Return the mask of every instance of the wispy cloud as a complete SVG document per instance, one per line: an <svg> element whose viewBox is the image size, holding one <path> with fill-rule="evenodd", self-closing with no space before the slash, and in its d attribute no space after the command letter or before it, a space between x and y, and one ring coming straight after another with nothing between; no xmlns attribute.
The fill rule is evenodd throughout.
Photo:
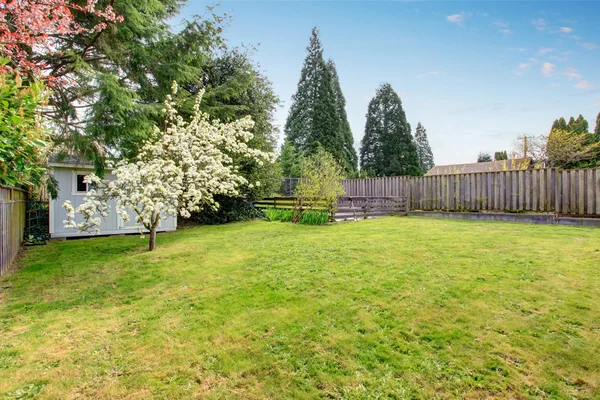
<svg viewBox="0 0 600 400"><path fill-rule="evenodd" d="M520 52L522 53L528 51L526 50L528 49L524 48L518 47L520 48L509 48L510 51L515 51Z"/></svg>
<svg viewBox="0 0 600 400"><path fill-rule="evenodd" d="M582 89L589 89L593 86L592 82L585 80L581 80L574 85L575 88Z"/></svg>
<svg viewBox="0 0 600 400"><path fill-rule="evenodd" d="M540 31L544 32L548 30L548 26L546 22L543 18L539 18L532 21L533 26L539 31Z"/></svg>
<svg viewBox="0 0 600 400"><path fill-rule="evenodd" d="M440 74L440 72L438 71L431 71L423 73L417 75L417 78L422 78L430 76L436 76Z"/></svg>
<svg viewBox="0 0 600 400"><path fill-rule="evenodd" d="M493 23L494 25L499 27L502 28L509 28L509 24L501 20L495 20Z"/></svg>
<svg viewBox="0 0 600 400"><path fill-rule="evenodd" d="M569 27L560 27L560 32L562 33L569 34L573 32L573 28Z"/></svg>
<svg viewBox="0 0 600 400"><path fill-rule="evenodd" d="M515 73L517 75L524 75L527 70L529 69L530 65L529 63L520 63Z"/></svg>
<svg viewBox="0 0 600 400"><path fill-rule="evenodd" d="M544 55L548 53L556 51L557 50L553 48L549 48L543 47L539 49L538 54L540 55Z"/></svg>
<svg viewBox="0 0 600 400"><path fill-rule="evenodd" d="M499 32L504 35L509 35L513 32L509 29L500 29Z"/></svg>
<svg viewBox="0 0 600 400"><path fill-rule="evenodd" d="M541 71L542 75L546 76L547 77L551 76L554 74L556 67L554 64L548 62L544 62L542 65Z"/></svg>
<svg viewBox="0 0 600 400"><path fill-rule="evenodd" d="M589 50L593 50L599 47L595 43L587 42L585 43L581 43L580 45L584 48L588 49Z"/></svg>
<svg viewBox="0 0 600 400"><path fill-rule="evenodd" d="M563 74L570 80L576 79L580 79L581 77L581 75L576 68L571 67L567 68Z"/></svg>
<svg viewBox="0 0 600 400"><path fill-rule="evenodd" d="M460 13L449 15L446 18L448 22L453 23L460 25L462 25L465 20L470 16L470 14L465 12L460 12Z"/></svg>

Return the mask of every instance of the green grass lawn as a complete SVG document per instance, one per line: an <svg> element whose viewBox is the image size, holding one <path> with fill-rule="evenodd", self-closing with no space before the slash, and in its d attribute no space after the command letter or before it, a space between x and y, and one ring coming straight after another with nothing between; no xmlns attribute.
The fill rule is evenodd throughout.
<svg viewBox="0 0 600 400"><path fill-rule="evenodd" d="M158 236L158 251L146 253L147 241L134 236L60 242L28 249L20 263L25 267L0 279L0 397L67 399L71 398L258 399L310 398L360 399L391 398L515 398L600 398L600 230L555 226L392 217L320 227L261 221L187 229Z"/></svg>

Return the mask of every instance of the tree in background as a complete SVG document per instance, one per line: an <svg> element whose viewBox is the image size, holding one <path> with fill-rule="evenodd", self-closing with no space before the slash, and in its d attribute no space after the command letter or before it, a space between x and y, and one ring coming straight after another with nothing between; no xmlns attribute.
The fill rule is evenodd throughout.
<svg viewBox="0 0 600 400"><path fill-rule="evenodd" d="M301 156L296 150L293 145L287 140L285 140L282 146L282 148L277 160L283 177L299 177L301 172L300 173L300 168Z"/></svg>
<svg viewBox="0 0 600 400"><path fill-rule="evenodd" d="M300 167L300 181L295 190L296 202L294 209L293 222L299 222L304 212L308 210L312 210L323 206L327 209L330 219L333 219L337 205L338 197L344 195L345 191L341 181L345 176L343 168L332 155L321 148L317 152L302 159Z"/></svg>
<svg viewBox="0 0 600 400"><path fill-rule="evenodd" d="M567 124L566 120L562 117L553 122L550 132L554 131L555 129L566 130L567 130Z"/></svg>
<svg viewBox="0 0 600 400"><path fill-rule="evenodd" d="M544 135L538 135L536 136L523 136L514 140L512 150L510 154L510 158L522 158L526 157L531 158L534 164L539 167L544 167L547 157L547 146L548 136Z"/></svg>
<svg viewBox="0 0 600 400"><path fill-rule="evenodd" d="M240 156L254 159L256 163L271 162L274 154L251 148L248 143L252 138L253 121L248 117L225 123L210 119L208 115L200 110L200 103L204 92L200 90L189 122L185 122L175 109L175 103L169 95L165 101L166 119L163 133L154 127L153 132L144 143L136 159L130 162L126 160L120 161L112 172L116 176L113 181L103 180L93 174L87 175L86 181L94 186L87 194L82 205L76 211L83 216L83 221L78 224L74 222L75 211L68 200L64 203L68 216L64 226L88 232L97 232L102 218L107 216L109 211L108 200L116 200L116 212L126 221L130 219L128 208L136 213L136 225L150 232L149 251L155 250L156 230L161 219L179 216L189 218L192 212L207 208L218 208L219 204L215 200L215 195L235 196L239 194L240 187L257 185L261 182L248 182L240 173L234 161ZM177 85L173 83L173 95L177 90Z"/></svg>
<svg viewBox="0 0 600 400"><path fill-rule="evenodd" d="M493 161L491 156L489 153L481 152L478 155L477 159L477 163L488 162L489 162Z"/></svg>
<svg viewBox="0 0 600 400"><path fill-rule="evenodd" d="M494 161L499 161L506 160L508 159L508 155L506 151L500 151L494 153Z"/></svg>
<svg viewBox="0 0 600 400"><path fill-rule="evenodd" d="M378 88L375 96L369 103L365 128L365 134L362 140L360 154L362 169L375 176L396 176L407 175L418 176L423 174L416 145L412 136L410 124L407 122L400 98L388 82Z"/></svg>
<svg viewBox="0 0 600 400"><path fill-rule="evenodd" d="M581 134L585 133L587 134L589 130L589 125L588 121L584 119L582 115L580 114L576 120L572 117L571 117L568 124L567 125L567 131L572 131L572 132Z"/></svg>
<svg viewBox="0 0 600 400"><path fill-rule="evenodd" d="M600 114L599 112L596 120L596 124L594 132L595 136L595 140L596 142L600 142Z"/></svg>
<svg viewBox="0 0 600 400"><path fill-rule="evenodd" d="M579 168L593 166L597 165L597 161L600 157L600 142L593 142L589 139L593 136L589 133L580 133L559 129L554 129L548 138L546 149L546 155L549 167L568 168Z"/></svg>
<svg viewBox="0 0 600 400"><path fill-rule="evenodd" d="M348 149L352 148L352 143L347 143L348 136L344 122L340 119L343 97L341 90L337 94L334 85L334 77L331 69L324 60L322 46L319 38L317 29L313 28L311 37L296 93L292 97L292 102L284 130L287 141L301 154L315 154L315 150L321 146L335 158L349 173L353 172L354 162Z"/></svg>
<svg viewBox="0 0 600 400"><path fill-rule="evenodd" d="M353 136L345 108L346 106L346 101L341 88L335 64L330 58L327 63L327 67L331 75L334 92L337 113L340 123L340 132L343 139L344 165L343 165L347 173L352 173L358 170L358 156L354 147L354 141Z"/></svg>
<svg viewBox="0 0 600 400"><path fill-rule="evenodd" d="M422 171L425 173L435 166L434 161L433 155L427 136L426 129L418 122L415 135L415 141Z"/></svg>

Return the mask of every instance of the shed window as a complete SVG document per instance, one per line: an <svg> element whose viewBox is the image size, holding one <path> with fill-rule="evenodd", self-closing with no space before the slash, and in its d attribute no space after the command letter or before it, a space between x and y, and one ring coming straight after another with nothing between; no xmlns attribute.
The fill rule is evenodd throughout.
<svg viewBox="0 0 600 400"><path fill-rule="evenodd" d="M79 192L86 192L88 191L88 187L87 183L84 182L84 179L86 175L77 174L76 181L76 191Z"/></svg>

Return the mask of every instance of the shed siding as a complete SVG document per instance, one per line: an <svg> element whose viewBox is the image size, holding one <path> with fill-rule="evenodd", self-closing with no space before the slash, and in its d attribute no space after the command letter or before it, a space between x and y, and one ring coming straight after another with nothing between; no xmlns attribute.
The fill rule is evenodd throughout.
<svg viewBox="0 0 600 400"><path fill-rule="evenodd" d="M67 167L58 167L54 166L53 174L58 183L59 187L58 198L54 200L50 200L50 233L52 238L70 237L93 236L93 234L85 233L81 233L75 229L66 229L63 222L66 218L66 211L62 206L65 200L69 200L75 209L84 202L85 194L73 194L73 173L84 174L89 174L93 170L82 167L75 168ZM108 217L102 219L100 235L134 233L138 230L133 227L133 222L126 223L119 217L115 211L115 200L109 201L110 211ZM176 229L176 218L172 217L166 219L161 221L158 231L172 231ZM75 221L78 223L82 221L82 216L75 212ZM114 179L114 175L106 173L105 178L110 180ZM135 214L130 212L132 216Z"/></svg>

